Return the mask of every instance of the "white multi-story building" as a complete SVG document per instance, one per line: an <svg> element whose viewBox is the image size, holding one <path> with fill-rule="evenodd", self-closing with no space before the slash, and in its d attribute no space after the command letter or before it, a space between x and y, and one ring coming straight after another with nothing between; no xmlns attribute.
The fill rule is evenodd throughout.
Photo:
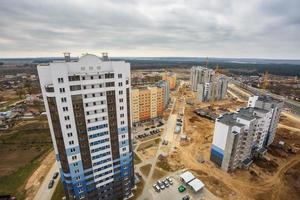
<svg viewBox="0 0 300 200"><path fill-rule="evenodd" d="M254 107L264 109L270 111L272 114L271 122L269 127L268 128L268 132L267 137L265 143L266 146L269 146L274 140L278 123L279 122L280 114L283 108L284 102L282 101L277 100L269 96L252 96L251 98L250 96L248 103L248 107Z"/></svg>
<svg viewBox="0 0 300 200"><path fill-rule="evenodd" d="M191 76L190 74L191 87L192 91L196 92L196 96L198 100L202 102L206 102L212 100L220 100L225 98L226 97L228 82L228 78L225 76L221 74L215 74L214 70L199 66L195 66L191 68Z"/></svg>
<svg viewBox="0 0 300 200"><path fill-rule="evenodd" d="M211 161L212 161L226 171L231 171L239 167L248 167L252 162L252 157L263 155L266 151L266 146L270 144L269 141L270 127L277 127L277 122L273 120L273 110L269 110L258 107L254 107L240 108L237 112L225 114L216 119L211 152ZM250 98L249 102L254 100ZM259 97L255 99L261 99Z"/></svg>
<svg viewBox="0 0 300 200"><path fill-rule="evenodd" d="M122 199L131 195L131 191L134 186L133 158L131 136L130 101L130 64L123 61L110 61L105 53L102 59L94 55L88 54L84 55L77 61L71 61L68 53L64 61L38 65L38 70L39 78L55 153L67 199Z"/></svg>

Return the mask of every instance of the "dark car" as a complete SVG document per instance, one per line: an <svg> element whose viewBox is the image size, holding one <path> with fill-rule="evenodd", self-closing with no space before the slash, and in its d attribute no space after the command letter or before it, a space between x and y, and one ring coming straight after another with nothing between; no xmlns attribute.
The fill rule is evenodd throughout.
<svg viewBox="0 0 300 200"><path fill-rule="evenodd" d="M190 199L189 195L187 195L183 197L182 200L189 200Z"/></svg>
<svg viewBox="0 0 300 200"><path fill-rule="evenodd" d="M54 180L53 179L51 180L50 181L48 185L48 189L51 189L52 188L54 184Z"/></svg>
<svg viewBox="0 0 300 200"><path fill-rule="evenodd" d="M53 179L56 179L58 177L59 173L57 172L56 171L53 175Z"/></svg>

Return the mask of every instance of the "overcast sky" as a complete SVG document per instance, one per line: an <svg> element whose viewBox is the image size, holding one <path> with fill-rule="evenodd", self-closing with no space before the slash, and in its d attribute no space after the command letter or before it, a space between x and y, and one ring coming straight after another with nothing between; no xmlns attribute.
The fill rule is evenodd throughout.
<svg viewBox="0 0 300 200"><path fill-rule="evenodd" d="M78 56L82 53L94 53L99 54L105 50L112 56L179 56L222 57L287 58L300 59L300 0L112 0L108 1L94 0L0 0L0 58L13 57L61 56L64 51L71 52L73 56Z"/></svg>

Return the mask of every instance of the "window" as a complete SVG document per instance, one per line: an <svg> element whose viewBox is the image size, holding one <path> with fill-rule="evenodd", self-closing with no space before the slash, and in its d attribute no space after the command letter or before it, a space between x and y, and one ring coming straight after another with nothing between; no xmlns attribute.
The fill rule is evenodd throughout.
<svg viewBox="0 0 300 200"><path fill-rule="evenodd" d="M122 78L122 74L118 74L118 78Z"/></svg>
<svg viewBox="0 0 300 200"><path fill-rule="evenodd" d="M58 83L63 83L63 81L64 83L63 78L58 78Z"/></svg>
<svg viewBox="0 0 300 200"><path fill-rule="evenodd" d="M110 74L105 74L105 78L114 78L114 74L112 73L108 73Z"/></svg>
<svg viewBox="0 0 300 200"><path fill-rule="evenodd" d="M79 173L79 169L77 169L73 171L76 173Z"/></svg>
<svg viewBox="0 0 300 200"><path fill-rule="evenodd" d="M121 125L124 125L125 122L123 121L121 121Z"/></svg>
<svg viewBox="0 0 300 200"><path fill-rule="evenodd" d="M87 98L87 95L85 93L84 98Z"/></svg>
<svg viewBox="0 0 300 200"><path fill-rule="evenodd" d="M94 107L96 104L96 102L93 102Z"/></svg>
<svg viewBox="0 0 300 200"><path fill-rule="evenodd" d="M86 86L83 86L83 89L86 89Z"/></svg>
<svg viewBox="0 0 300 200"><path fill-rule="evenodd" d="M60 93L64 93L65 92L65 88L60 88Z"/></svg>
<svg viewBox="0 0 300 200"><path fill-rule="evenodd" d="M82 76L82 80L85 80L85 76Z"/></svg>
<svg viewBox="0 0 300 200"><path fill-rule="evenodd" d="M119 87L122 86L122 82L119 82L118 85Z"/></svg>
<svg viewBox="0 0 300 200"><path fill-rule="evenodd" d="M123 102L123 98L120 98L119 101L121 104Z"/></svg>
<svg viewBox="0 0 300 200"><path fill-rule="evenodd" d="M114 87L114 82L106 82L106 87Z"/></svg>
<svg viewBox="0 0 300 200"><path fill-rule="evenodd" d="M66 102L67 101L66 97L62 97L61 100L61 102Z"/></svg>
<svg viewBox="0 0 300 200"><path fill-rule="evenodd" d="M126 80L126 85L130 84L129 83L129 80Z"/></svg>
<svg viewBox="0 0 300 200"><path fill-rule="evenodd" d="M92 81L94 77L92 76L90 76L90 78Z"/></svg>
<svg viewBox="0 0 300 200"><path fill-rule="evenodd" d="M70 142L69 140L69 145L73 145L74 143L74 141L72 139Z"/></svg>
<svg viewBox="0 0 300 200"><path fill-rule="evenodd" d="M69 81L79 81L80 80L80 76L76 75L72 76L70 76L68 77Z"/></svg>
<svg viewBox="0 0 300 200"><path fill-rule="evenodd" d="M122 151L126 151L126 147L124 147L123 146Z"/></svg>
<svg viewBox="0 0 300 200"><path fill-rule="evenodd" d="M66 126L67 129L70 129L71 127L70 123L69 125L68 123Z"/></svg>
<svg viewBox="0 0 300 200"><path fill-rule="evenodd" d="M65 116L64 119L66 120L70 120L70 117L69 116Z"/></svg>
<svg viewBox="0 0 300 200"><path fill-rule="evenodd" d="M120 113L120 117L123 118L124 116L123 112L121 115Z"/></svg>
<svg viewBox="0 0 300 200"><path fill-rule="evenodd" d="M75 148L71 148L70 151L71 152L75 152L76 151Z"/></svg>
<svg viewBox="0 0 300 200"><path fill-rule="evenodd" d="M77 156L75 154L73 157L72 155L72 160L76 160L77 158Z"/></svg>
<svg viewBox="0 0 300 200"><path fill-rule="evenodd" d="M126 136L124 135L123 135L121 136L123 140Z"/></svg>
<svg viewBox="0 0 300 200"><path fill-rule="evenodd" d="M122 95L123 93L123 91L121 89L119 92L119 95Z"/></svg>
<svg viewBox="0 0 300 200"><path fill-rule="evenodd" d="M71 131L70 133L67 133L68 138L69 137L73 136L72 135Z"/></svg>
<svg viewBox="0 0 300 200"><path fill-rule="evenodd" d="M124 110L124 106L120 106L120 110Z"/></svg>
<svg viewBox="0 0 300 200"><path fill-rule="evenodd" d="M70 86L70 90L73 91L81 90L81 85L72 85L74 86Z"/></svg>
<svg viewBox="0 0 300 200"><path fill-rule="evenodd" d="M64 111L68 111L68 107L63 107L63 111L66 112Z"/></svg>

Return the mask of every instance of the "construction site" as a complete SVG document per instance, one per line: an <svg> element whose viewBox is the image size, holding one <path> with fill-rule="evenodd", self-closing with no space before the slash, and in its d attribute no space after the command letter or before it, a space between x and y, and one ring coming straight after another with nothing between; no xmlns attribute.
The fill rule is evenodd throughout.
<svg viewBox="0 0 300 200"><path fill-rule="evenodd" d="M158 178L168 175L171 175L179 171L187 169L193 172L195 176L204 182L206 188L218 198L225 199L300 199L300 156L299 152L300 148L300 118L284 110L281 115L280 121L277 130L275 140L264 157L255 160L248 169L238 169L230 173L223 171L210 161L210 152L214 128L214 119L207 116L212 116L235 111L240 108L246 106L248 97L252 95L251 92L245 90L232 83L229 86L226 99L220 101L200 102L196 99L194 93L190 90L188 82L181 80L179 85L176 91L172 92L172 99L174 103L172 111L168 116L167 127L171 120L175 120L175 125L171 126L171 131L166 130L166 135L162 135L162 145L152 146L141 151L136 151L146 160L146 164L150 160L154 162L153 173L144 177L151 184ZM176 118L183 121L180 133L173 132L176 125ZM157 161L155 165L155 157L157 157Z"/></svg>

